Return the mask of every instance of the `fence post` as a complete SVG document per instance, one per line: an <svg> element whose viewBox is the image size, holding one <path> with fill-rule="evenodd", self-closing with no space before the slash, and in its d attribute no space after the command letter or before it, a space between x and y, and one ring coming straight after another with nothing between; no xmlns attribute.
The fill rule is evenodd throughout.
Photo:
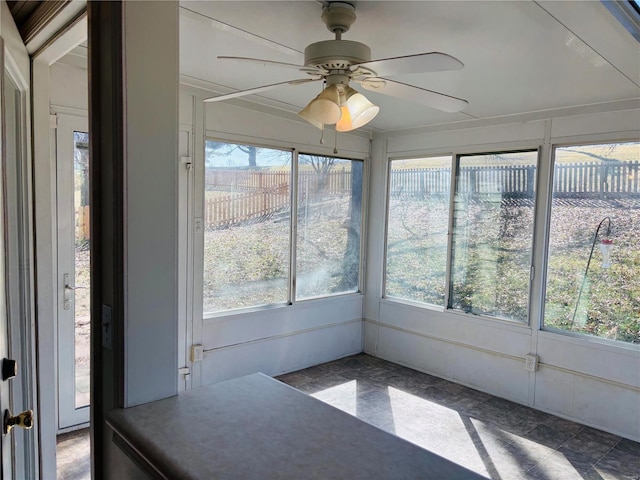
<svg viewBox="0 0 640 480"><path fill-rule="evenodd" d="M533 166L528 166L526 172L526 178L527 186L526 184L527 197L531 197L533 196L534 188L534 177L535 167Z"/></svg>
<svg viewBox="0 0 640 480"><path fill-rule="evenodd" d="M608 174L608 166L604 163L602 163L600 167L600 198L604 198L607 191L608 184L607 180Z"/></svg>
<svg viewBox="0 0 640 480"><path fill-rule="evenodd" d="M469 177L468 175L469 181L469 189L470 193L476 193L477 191L476 178L476 171L474 167L470 167L469 172Z"/></svg>

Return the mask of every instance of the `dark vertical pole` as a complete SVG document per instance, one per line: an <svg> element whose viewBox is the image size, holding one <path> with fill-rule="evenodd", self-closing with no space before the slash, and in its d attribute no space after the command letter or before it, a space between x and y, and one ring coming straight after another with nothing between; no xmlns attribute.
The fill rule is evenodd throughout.
<svg viewBox="0 0 640 480"><path fill-rule="evenodd" d="M91 336L91 428L92 478L101 479L104 475L105 444L106 432L104 419L107 412L113 408L123 406L123 364L124 280L124 244L123 235L124 161L123 34L123 3L119 1L107 2L88 2L89 120L90 148L90 190L92 210L91 221L91 311L92 315ZM112 338L111 345L103 344L103 317L110 317Z"/></svg>
<svg viewBox="0 0 640 480"><path fill-rule="evenodd" d="M359 287L358 276L360 270L359 267L361 259L360 242L362 227L362 192L363 170L363 162L359 161L351 161L351 181L350 216L349 223L347 227L347 243L342 266L342 277L336 289L338 291L348 290Z"/></svg>

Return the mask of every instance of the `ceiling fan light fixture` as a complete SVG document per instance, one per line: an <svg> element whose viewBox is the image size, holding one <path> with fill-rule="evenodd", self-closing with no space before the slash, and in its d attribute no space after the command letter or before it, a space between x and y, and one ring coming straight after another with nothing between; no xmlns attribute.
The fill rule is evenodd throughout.
<svg viewBox="0 0 640 480"><path fill-rule="evenodd" d="M298 115L306 121L317 128L321 130L323 129L323 124L319 121L311 114L310 109L310 104L308 104L302 111L298 112Z"/></svg>
<svg viewBox="0 0 640 480"><path fill-rule="evenodd" d="M343 101L342 112L342 116L336 125L336 130L340 132L347 132L362 127L371 121L379 112L379 107L370 102L366 97L350 87L346 87L344 95L345 100Z"/></svg>
<svg viewBox="0 0 640 480"><path fill-rule="evenodd" d="M329 85L315 98L306 106L301 113L306 111L308 112L306 120L310 118L315 121L310 123L314 124L314 122L322 124L335 124L341 117L342 113L340 103L338 87L335 85Z"/></svg>

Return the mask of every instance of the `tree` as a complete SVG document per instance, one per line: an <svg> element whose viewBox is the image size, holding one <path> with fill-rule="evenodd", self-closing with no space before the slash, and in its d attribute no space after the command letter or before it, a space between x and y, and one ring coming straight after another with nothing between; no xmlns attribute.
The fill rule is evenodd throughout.
<svg viewBox="0 0 640 480"><path fill-rule="evenodd" d="M253 168L256 167L257 152L257 148L254 146L250 146L236 145L237 149L247 154L248 156L248 161L249 167Z"/></svg>
<svg viewBox="0 0 640 480"><path fill-rule="evenodd" d="M305 155L300 157L300 164L310 164L317 175L318 181L317 185L318 191L323 191L326 187L330 172L334 165L336 159L335 157L331 157L312 155Z"/></svg>
<svg viewBox="0 0 640 480"><path fill-rule="evenodd" d="M205 155L207 160L214 156L229 156L235 151L239 151L247 154L248 160L248 166L254 169L257 165L257 158L258 148L254 146L231 144L213 141L207 141L205 147Z"/></svg>
<svg viewBox="0 0 640 480"><path fill-rule="evenodd" d="M89 205L89 140L89 134L84 132L74 132L74 141L75 145L74 152L74 172L81 174L80 183L80 205L84 207Z"/></svg>

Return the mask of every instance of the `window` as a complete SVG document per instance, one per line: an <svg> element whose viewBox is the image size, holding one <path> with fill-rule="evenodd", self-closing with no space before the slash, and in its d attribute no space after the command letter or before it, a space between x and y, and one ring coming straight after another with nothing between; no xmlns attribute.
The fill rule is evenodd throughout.
<svg viewBox="0 0 640 480"><path fill-rule="evenodd" d="M528 151L485 155L464 155L459 157L453 215L453 244L450 307L469 313L485 315L523 322L528 320L529 284L532 252L535 199L535 180L538 151Z"/></svg>
<svg viewBox="0 0 640 480"><path fill-rule="evenodd" d="M299 154L297 170L291 168L296 156L290 151L218 142L207 140L206 144L204 234L203 312L208 313L280 303L342 293L350 293L359 291L361 249L363 161ZM297 198L292 198L291 177L297 171ZM292 211L296 222L295 236L291 231ZM295 251L295 269L291 267Z"/></svg>
<svg viewBox="0 0 640 480"><path fill-rule="evenodd" d="M205 176L204 244L203 312L212 312L269 304L287 302L290 258L290 188L292 153L287 151L210 141L206 141Z"/></svg>
<svg viewBox="0 0 640 480"><path fill-rule="evenodd" d="M450 194L452 156L394 160L390 164L385 291L386 296L415 301L470 313L527 323L535 204L535 183L538 151L528 151L458 156L453 201ZM448 234L450 222L452 226L451 253L448 257Z"/></svg>
<svg viewBox="0 0 640 480"><path fill-rule="evenodd" d="M359 286L360 254L362 214L362 192L363 162L322 156L300 155L298 173L297 244L296 281L296 298L301 299L324 295L357 291Z"/></svg>
<svg viewBox="0 0 640 480"><path fill-rule="evenodd" d="M427 158L393 160L390 164L385 294L387 296L427 303L444 307L445 297L447 249L452 156Z"/></svg>
<svg viewBox="0 0 640 480"><path fill-rule="evenodd" d="M555 156L547 274L544 325L549 327L632 343L640 343L640 163L640 142L611 144L559 147L554 149Z"/></svg>

